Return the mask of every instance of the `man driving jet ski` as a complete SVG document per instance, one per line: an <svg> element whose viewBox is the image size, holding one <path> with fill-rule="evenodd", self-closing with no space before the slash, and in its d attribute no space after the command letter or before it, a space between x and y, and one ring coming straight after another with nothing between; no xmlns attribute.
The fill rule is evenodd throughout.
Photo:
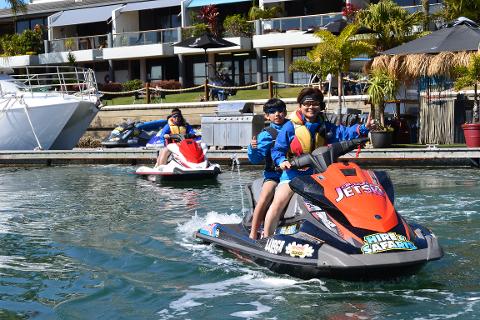
<svg viewBox="0 0 480 320"><path fill-rule="evenodd" d="M290 115L290 121L283 126L279 133L272 151L272 158L275 164L280 167L283 171L272 203L266 214L263 237L267 237L272 235L285 208L293 194L289 184L292 179L297 176L313 174L313 168L299 169L292 169L288 157L298 156L308 153L323 145L334 142L345 140L349 140L367 135L370 127L370 115L365 124L360 125L356 124L351 126L336 125L326 120L324 115L325 105L323 101L323 93L317 88L304 88L299 94L297 98L298 106L296 111Z"/></svg>

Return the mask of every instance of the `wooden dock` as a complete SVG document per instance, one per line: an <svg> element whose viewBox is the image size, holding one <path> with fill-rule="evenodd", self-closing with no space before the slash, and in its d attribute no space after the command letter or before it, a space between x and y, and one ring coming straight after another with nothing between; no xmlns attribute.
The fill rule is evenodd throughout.
<svg viewBox="0 0 480 320"><path fill-rule="evenodd" d="M75 164L122 164L126 165L153 164L158 154L158 150L141 148L100 148L95 149L54 150L38 151L0 151L0 166L60 165ZM386 149L362 149L357 159L356 152L351 152L340 159L352 160L368 165L383 166L401 166L416 167L439 166L453 167L479 166L480 156L480 148L390 148ZM211 161L229 165L235 156L242 164L249 164L246 149L240 150L210 150L208 154Z"/></svg>

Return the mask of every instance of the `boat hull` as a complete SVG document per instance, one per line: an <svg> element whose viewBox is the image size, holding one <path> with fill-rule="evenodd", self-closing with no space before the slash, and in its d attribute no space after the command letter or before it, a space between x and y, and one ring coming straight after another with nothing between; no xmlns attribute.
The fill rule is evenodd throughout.
<svg viewBox="0 0 480 320"><path fill-rule="evenodd" d="M52 149L72 149L83 134L98 110L96 106L96 101L90 100L84 100L72 96L64 95L54 95L48 94L40 96L26 94L23 98L27 108L15 97L10 97L10 103L0 111L0 150L32 150L37 148L41 148L45 150Z"/></svg>

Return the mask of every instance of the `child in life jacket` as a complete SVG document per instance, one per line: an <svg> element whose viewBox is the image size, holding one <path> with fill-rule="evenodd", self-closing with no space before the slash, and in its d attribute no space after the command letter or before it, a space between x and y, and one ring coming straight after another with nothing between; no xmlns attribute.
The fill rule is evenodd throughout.
<svg viewBox="0 0 480 320"><path fill-rule="evenodd" d="M314 173L312 168L300 169L292 169L288 158L297 157L303 154L310 153L317 148L328 144L334 142L354 139L368 134L370 126L370 115L368 118L366 124L348 126L336 125L328 121L323 114L325 108L322 92L316 88L304 88L299 94L297 98L298 106L295 112L290 115L290 121L283 126L279 133L272 151L272 158L275 164L283 170L273 201L267 212L264 227L264 236L267 237L273 234L282 215L293 193L288 182L297 176L304 175L310 175Z"/></svg>
<svg viewBox="0 0 480 320"><path fill-rule="evenodd" d="M252 220L251 231L249 237L256 240L258 236L258 230L265 217L267 209L271 202L280 179L281 172L275 170L275 166L271 157L271 148L273 147L279 131L286 122L286 105L282 100L274 98L267 101L263 108L266 120L270 120L270 125L252 139L251 143L248 147L248 156L251 163L258 164L265 161L264 176L264 180L259 198L254 211Z"/></svg>
<svg viewBox="0 0 480 320"><path fill-rule="evenodd" d="M180 109L174 108L171 112L171 114L167 117L168 123L162 128L159 141L165 146L168 144L174 142L170 139L170 135L176 134L185 135L195 135L194 129L187 123L182 114ZM166 147L161 149L161 150L156 162L155 169L161 165L165 165L171 153Z"/></svg>

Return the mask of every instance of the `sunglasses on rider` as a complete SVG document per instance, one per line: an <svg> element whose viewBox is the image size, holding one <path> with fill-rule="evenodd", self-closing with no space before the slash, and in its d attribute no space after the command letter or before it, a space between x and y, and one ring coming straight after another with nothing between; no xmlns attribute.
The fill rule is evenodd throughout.
<svg viewBox="0 0 480 320"><path fill-rule="evenodd" d="M179 114L174 114L170 117L175 118L181 118L181 115Z"/></svg>
<svg viewBox="0 0 480 320"><path fill-rule="evenodd" d="M269 107L271 108L266 109L266 113L270 114L274 114L274 113L278 112L280 113L285 112L285 108L281 107Z"/></svg>

